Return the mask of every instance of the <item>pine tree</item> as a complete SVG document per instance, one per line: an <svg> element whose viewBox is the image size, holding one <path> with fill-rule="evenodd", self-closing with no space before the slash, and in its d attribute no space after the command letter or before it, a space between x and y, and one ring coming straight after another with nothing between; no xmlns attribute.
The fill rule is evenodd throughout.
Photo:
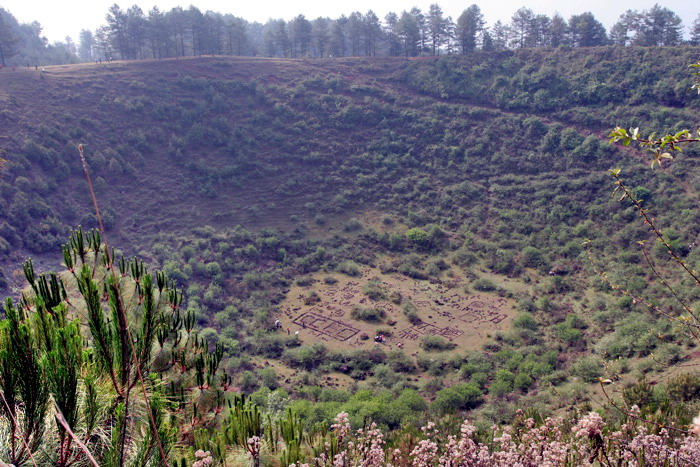
<svg viewBox="0 0 700 467"><path fill-rule="evenodd" d="M127 16L116 3L109 8L109 11L107 17L107 24L109 35L111 48L117 51L122 59L129 58L128 36L127 27Z"/></svg>
<svg viewBox="0 0 700 467"><path fill-rule="evenodd" d="M667 8L655 4L651 9L644 12L642 16L640 26L635 41L635 45L652 46L670 46L679 45L682 41L682 20L677 14Z"/></svg>
<svg viewBox="0 0 700 467"><path fill-rule="evenodd" d="M306 19L304 15L299 15L289 22L289 26L291 51L291 57L305 57L308 53L312 37L312 24Z"/></svg>
<svg viewBox="0 0 700 467"><path fill-rule="evenodd" d="M0 63L3 67L7 66L6 61L16 55L18 51L18 40L11 28L9 23L7 23L3 17L1 10L0 13Z"/></svg>
<svg viewBox="0 0 700 467"><path fill-rule="evenodd" d="M513 34L513 37L511 43L512 47L517 48L522 48L527 47L531 39L532 22L535 16L532 10L528 8L522 7L515 12L511 19L510 28Z"/></svg>
<svg viewBox="0 0 700 467"><path fill-rule="evenodd" d="M363 23L362 14L359 12L353 12L348 16L347 27L347 32L350 48L350 56L360 56L362 48L363 28Z"/></svg>
<svg viewBox="0 0 700 467"><path fill-rule="evenodd" d="M631 35L638 27L639 21L640 21L638 12L634 10L628 10L621 15L616 23L611 28L609 36L611 42L615 45L628 46L631 40Z"/></svg>
<svg viewBox="0 0 700 467"><path fill-rule="evenodd" d="M341 17L334 21L331 28L331 44L330 42L331 54L335 57L342 57L346 55L347 51L347 27L349 20L345 15L341 15Z"/></svg>
<svg viewBox="0 0 700 467"><path fill-rule="evenodd" d="M397 33L402 43L403 54L407 57L410 56L417 56L419 52L419 46L421 39L421 35L419 27L414 15L405 11L404 10L397 24Z"/></svg>
<svg viewBox="0 0 700 467"><path fill-rule="evenodd" d="M399 18L397 14L393 12L389 12L384 19L384 32L387 44L387 51L389 56L397 56L401 54L401 45L397 29Z"/></svg>
<svg viewBox="0 0 700 467"><path fill-rule="evenodd" d="M319 17L312 22L312 33L313 43L315 51L314 55L322 58L327 54L330 37L329 25L330 21L327 18Z"/></svg>
<svg viewBox="0 0 700 467"><path fill-rule="evenodd" d="M95 44L94 36L90 30L83 29L80 33L79 38L78 54L81 60L86 62L94 60L94 55L93 51Z"/></svg>
<svg viewBox="0 0 700 467"><path fill-rule="evenodd" d="M185 12L185 19L190 38L192 51L192 56L201 56L205 51L204 44L205 46L205 41L206 29L204 16L200 10L192 4Z"/></svg>
<svg viewBox="0 0 700 467"><path fill-rule="evenodd" d="M490 32L486 28L483 32L482 37L482 50L487 51L491 51L495 50L494 42Z"/></svg>
<svg viewBox="0 0 700 467"><path fill-rule="evenodd" d="M146 19L141 8L136 5L134 5L127 10L126 15L127 33L129 45L129 57L135 59L144 59L144 54L147 27L146 23Z"/></svg>
<svg viewBox="0 0 700 467"><path fill-rule="evenodd" d="M682 21L676 13L668 9L655 4L651 9L640 12L633 10L626 11L615 24L611 30L610 37L613 43L619 45L658 46L672 46L682 44Z"/></svg>
<svg viewBox="0 0 700 467"><path fill-rule="evenodd" d="M491 37L492 50L502 50L507 49L512 35L512 31L508 25L505 25L499 20L494 24L489 33L490 39Z"/></svg>
<svg viewBox="0 0 700 467"><path fill-rule="evenodd" d="M186 391L211 392L215 400L223 401L222 385L229 379L216 372L224 350L218 347L213 350L193 332L194 316L179 309L183 295L164 274L157 271L151 274L139 259L114 258L114 252L107 249L96 230L85 234L79 229L62 248L66 272L36 275L31 259L24 264L24 273L29 286L18 303L7 299L0 325L0 457L18 466L32 464L67 467L90 457L92 465L111 467L130 465L169 465L170 450L175 440L176 429L170 424L168 411L180 411L180 416L193 416L192 429L206 417L207 406L192 403L185 397ZM164 405L166 388L171 403Z"/></svg>
<svg viewBox="0 0 700 467"><path fill-rule="evenodd" d="M568 37L569 33L568 26L564 18L556 12L549 23L549 46L556 47L562 46L568 44Z"/></svg>
<svg viewBox="0 0 700 467"><path fill-rule="evenodd" d="M528 47L545 47L550 45L551 41L550 33L551 31L551 20L547 15L541 14L535 15L530 24L528 43Z"/></svg>
<svg viewBox="0 0 700 467"><path fill-rule="evenodd" d="M230 17L225 27L225 31L227 40L227 53L231 55L243 56L246 53L249 46L248 33L247 35L248 27L248 23L243 18L235 17Z"/></svg>
<svg viewBox="0 0 700 467"><path fill-rule="evenodd" d="M477 5L473 4L463 11L457 20L456 33L456 37L462 54L466 54L476 50L477 44L477 38L483 33L485 21L480 9Z"/></svg>
<svg viewBox="0 0 700 467"><path fill-rule="evenodd" d="M430 5L427 21L427 27L431 42L431 49L432 55L439 55L440 49L445 40L445 36L447 31L447 23L445 18L444 18L442 10L438 4L435 3Z"/></svg>
<svg viewBox="0 0 700 467"><path fill-rule="evenodd" d="M283 20L277 20L275 22L273 34L275 47L280 51L282 56L286 58L291 53L290 48L291 43L289 37L287 30L287 23Z"/></svg>
<svg viewBox="0 0 700 467"><path fill-rule="evenodd" d="M426 46L429 36L428 31L427 20L425 16L419 8L413 7L409 13L413 18L416 26L418 30L419 38L417 54L415 55L420 55L426 50Z"/></svg>
<svg viewBox="0 0 700 467"><path fill-rule="evenodd" d="M695 20L691 29L690 36L690 44L696 46L700 45L700 13L697 18Z"/></svg>
<svg viewBox="0 0 700 467"><path fill-rule="evenodd" d="M382 32L381 25L378 17L372 10L368 10L366 14L363 15L363 23L364 47L366 56L376 56L377 52L377 44Z"/></svg>
<svg viewBox="0 0 700 467"><path fill-rule="evenodd" d="M579 47L583 47L602 46L607 44L607 34L604 26L590 12L586 12L579 15L574 15L570 17L569 22L570 40L572 46Z"/></svg>

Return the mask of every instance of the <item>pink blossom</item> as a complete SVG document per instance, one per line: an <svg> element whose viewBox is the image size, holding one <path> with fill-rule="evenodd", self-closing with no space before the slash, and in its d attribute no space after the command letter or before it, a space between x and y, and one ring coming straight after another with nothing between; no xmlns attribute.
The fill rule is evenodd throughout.
<svg viewBox="0 0 700 467"><path fill-rule="evenodd" d="M195 452L195 458L197 459L192 465L192 467L204 467L209 466L213 464L213 459L209 451L204 451L200 449Z"/></svg>
<svg viewBox="0 0 700 467"><path fill-rule="evenodd" d="M593 438L602 435L602 429L605 424L601 416L595 412L590 412L580 420L575 428L577 437L584 437Z"/></svg>

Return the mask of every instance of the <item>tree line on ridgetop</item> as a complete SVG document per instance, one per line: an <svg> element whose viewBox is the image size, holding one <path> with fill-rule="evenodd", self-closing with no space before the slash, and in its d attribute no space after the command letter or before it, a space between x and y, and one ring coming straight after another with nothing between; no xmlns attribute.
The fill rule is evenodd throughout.
<svg viewBox="0 0 700 467"><path fill-rule="evenodd" d="M465 9L456 20L444 14L441 7L435 2L426 13L415 7L400 13L390 12L381 20L371 9L365 13L356 12L335 19L320 17L311 21L301 14L288 21L281 19L270 19L264 24L249 21L233 15L201 10L194 6L188 8L176 7L166 12L156 7L145 13L137 4L124 10L116 3L109 8L105 24L94 31L82 29L77 46L70 38L50 45L41 35L41 26L36 22L20 25L9 12L0 8L0 59L4 65L12 56L18 64L33 62L59 63L108 59L138 59L206 55L260 56L289 58L363 56L411 56L470 53L476 50L496 50L561 46L584 47L609 45L674 46L683 44L700 45L700 15L692 24L688 41L684 40L682 20L676 13L657 4L645 11L627 10L609 30L590 12L573 15L567 20L557 13L550 17L525 7L518 9L507 23L499 20L488 28L480 8L474 4Z"/></svg>

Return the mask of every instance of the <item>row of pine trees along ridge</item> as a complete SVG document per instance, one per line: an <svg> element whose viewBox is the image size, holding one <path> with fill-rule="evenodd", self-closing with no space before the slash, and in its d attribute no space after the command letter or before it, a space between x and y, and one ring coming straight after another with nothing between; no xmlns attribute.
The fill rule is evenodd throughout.
<svg viewBox="0 0 700 467"><path fill-rule="evenodd" d="M139 59L207 55L263 56L288 58L364 56L414 56L452 54L468 54L480 49L485 51L541 47L587 47L609 45L668 46L700 44L700 17L693 22L687 42L684 37L684 27L681 18L674 12L657 4L645 11L627 10L608 31L590 11L574 15L567 19L558 14L549 17L525 7L518 9L508 21L499 20L488 27L479 6L474 4L465 9L456 19L445 15L438 4L432 4L426 13L415 7L398 13L390 11L382 20L372 11L356 12L333 19L321 17L311 20L301 14L290 20L272 19L265 23L251 22L229 13L203 12L193 5L188 8L176 7L168 11L154 7L146 13L136 5L125 9L115 4L107 11L106 24L93 31L85 29L80 32L77 45L69 36L64 41L51 44L42 36L40 23L21 24L7 11L0 7L0 59L3 65L45 64L117 59Z"/></svg>

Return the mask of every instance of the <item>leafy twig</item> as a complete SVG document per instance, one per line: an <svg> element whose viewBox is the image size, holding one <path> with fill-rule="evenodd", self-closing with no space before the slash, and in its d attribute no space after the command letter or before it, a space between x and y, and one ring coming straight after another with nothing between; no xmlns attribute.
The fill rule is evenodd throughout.
<svg viewBox="0 0 700 467"><path fill-rule="evenodd" d="M682 130L675 134L669 134L659 138L654 132L645 138L640 135L639 128L631 128L629 131L621 127L617 127L608 135L610 138L610 142L622 142L623 146L628 146L634 141L638 143L642 147L651 151L654 155L651 164L652 169L657 165L661 166L663 161L673 159L672 151L682 151L682 147L690 143L700 142L700 130L697 131L697 138L688 130Z"/></svg>

